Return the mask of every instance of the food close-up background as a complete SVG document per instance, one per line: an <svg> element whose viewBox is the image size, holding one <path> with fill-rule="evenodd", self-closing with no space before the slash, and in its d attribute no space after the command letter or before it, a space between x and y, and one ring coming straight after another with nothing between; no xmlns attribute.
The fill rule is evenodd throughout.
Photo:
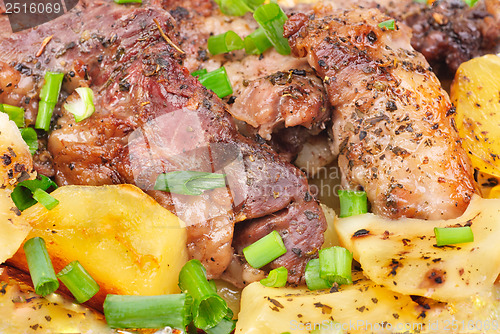
<svg viewBox="0 0 500 334"><path fill-rule="evenodd" d="M270 0L54 0L32 1L0 0L0 333L253 333L500 333L500 0Z"/></svg>

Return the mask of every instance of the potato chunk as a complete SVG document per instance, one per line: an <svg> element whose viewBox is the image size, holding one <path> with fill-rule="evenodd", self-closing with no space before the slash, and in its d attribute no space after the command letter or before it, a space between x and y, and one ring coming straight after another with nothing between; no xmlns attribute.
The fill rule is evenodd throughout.
<svg viewBox="0 0 500 334"><path fill-rule="evenodd" d="M481 171L496 176L500 176L500 134L498 130L500 126L500 57L493 55L486 55L463 63L457 71L451 89L451 99L456 107L455 121L463 146L471 158L473 166Z"/></svg>
<svg viewBox="0 0 500 334"><path fill-rule="evenodd" d="M72 261L78 260L99 284L101 288L98 294L91 301L91 305L100 309L107 293L117 294L150 295L174 293L180 292L177 285L179 271L187 260L186 235L184 225L178 218L132 184L96 187L86 186L67 186L59 188L51 194L60 201L59 205L49 211L39 204L24 211L21 217L31 225L33 229L27 238L38 236L44 238L56 272ZM21 248L10 263L26 271L28 266Z"/></svg>
<svg viewBox="0 0 500 334"><path fill-rule="evenodd" d="M31 154L27 145L24 141L15 123L9 120L9 118L7 114L0 112L0 186L4 187L15 184L23 172L31 172L33 168L33 163Z"/></svg>
<svg viewBox="0 0 500 334"><path fill-rule="evenodd" d="M500 199L484 199L475 195L466 211L461 217L450 220L430 221L411 219L390 220L371 214L336 219L336 228L342 244L353 252L353 257L360 263L365 274L376 283L383 285L394 291L407 295L423 296L446 302L486 296L491 294L494 283L500 272L500 220ZM448 227L470 225L474 235L474 242L437 247L433 227Z"/></svg>
<svg viewBox="0 0 500 334"><path fill-rule="evenodd" d="M10 191L3 189L0 192L0 264L1 264L14 255L22 244L30 230L29 225L22 223L16 215L16 208L10 197Z"/></svg>

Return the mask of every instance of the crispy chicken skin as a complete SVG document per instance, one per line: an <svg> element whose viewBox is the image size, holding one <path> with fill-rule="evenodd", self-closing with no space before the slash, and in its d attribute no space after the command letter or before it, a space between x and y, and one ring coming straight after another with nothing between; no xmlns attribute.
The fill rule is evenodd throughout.
<svg viewBox="0 0 500 334"><path fill-rule="evenodd" d="M464 212L474 191L472 170L469 160L461 146L450 116L453 112L449 98L422 55L412 49L410 42L411 35L407 29L397 24L394 31L379 28L378 23L391 19L376 9L356 9L346 11L338 10L325 17L317 18L300 14L292 16L285 26L285 33L296 56L305 57L324 81L330 103L335 109L333 116L333 150L338 152L343 185L350 189L362 188L367 192L374 213L392 218L407 217L434 219L454 218Z"/></svg>

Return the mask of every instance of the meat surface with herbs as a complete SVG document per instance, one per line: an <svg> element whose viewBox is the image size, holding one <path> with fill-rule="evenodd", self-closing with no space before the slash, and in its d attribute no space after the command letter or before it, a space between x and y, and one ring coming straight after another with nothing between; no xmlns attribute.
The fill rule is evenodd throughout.
<svg viewBox="0 0 500 334"><path fill-rule="evenodd" d="M188 226L188 247L191 257L201 260L211 278L222 277L240 286L263 276L264 271L256 271L246 265L240 249L263 236L262 226L280 233L289 251L263 269L285 266L289 271L289 282L295 284L303 282L304 266L322 244L326 221L317 201L310 195L306 178L298 169L283 160L266 145L259 145L239 134L225 104L214 94L206 89L181 66L183 55L176 49L177 37L175 23L167 12L157 8L136 9L111 3L87 5L83 2L75 11L37 29L17 34L0 41L1 48L10 51L0 56L3 76L0 81L0 88L15 87L19 90L0 95L0 102L21 102L21 96L32 96L27 109L36 116L37 98L45 70L66 72L63 88L70 95L77 86L89 86L94 90L96 111L89 119L75 124L74 117L57 107L57 120L48 137L48 152L52 155L56 181L59 185L74 184L100 185L132 182L156 198L160 204L176 213ZM158 174L177 170L218 171L226 174L228 187L211 190L199 196L179 195L153 190ZM230 272L222 275L230 264L252 272L235 275ZM44 39L54 35L39 57L35 57ZM233 237L235 224L246 228L237 228ZM233 239L239 241L236 248L232 243ZM161 31L168 36L169 41L162 37Z"/></svg>
<svg viewBox="0 0 500 334"><path fill-rule="evenodd" d="M327 16L316 18L309 15L299 14L292 16L285 26L285 34L289 39L292 51L298 57L306 57L309 63L324 80L329 100L335 110L333 116L333 149L339 153L339 163L343 176L342 182L345 187L352 189L363 188L367 193L374 213L394 218L405 217L444 219L456 217L464 212L475 190L470 162L462 147L451 117L454 110L445 92L423 56L411 47L409 29L397 23L394 31L377 26L390 18L375 9L335 10Z"/></svg>

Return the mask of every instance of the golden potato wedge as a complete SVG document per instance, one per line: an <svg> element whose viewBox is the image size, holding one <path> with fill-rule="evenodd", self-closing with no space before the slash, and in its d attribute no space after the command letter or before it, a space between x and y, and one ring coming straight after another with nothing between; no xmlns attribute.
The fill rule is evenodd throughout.
<svg viewBox="0 0 500 334"><path fill-rule="evenodd" d="M187 260L186 235L184 225L178 218L136 187L131 185L115 185L102 187L80 186L62 186L50 194L61 202L53 209L49 211L39 204L24 211L21 217L33 227L28 238L38 236L44 238L56 272L74 260L78 260L98 283L101 289L89 304L98 309L102 309L103 300L107 294L148 295L175 293L180 292L177 285L179 271ZM24 253L21 248L9 262L12 266L28 270Z"/></svg>
<svg viewBox="0 0 500 334"><path fill-rule="evenodd" d="M31 172L33 168L33 163L32 156L27 145L23 139L15 123L9 120L8 114L0 112L0 186L4 187L13 185L17 182L17 178L21 176L23 172Z"/></svg>
<svg viewBox="0 0 500 334"><path fill-rule="evenodd" d="M463 146L471 158L473 167L491 175L500 176L500 125L500 57L493 55L487 55L462 63L456 73L455 78L451 86L451 99L456 107L455 121Z"/></svg>
<svg viewBox="0 0 500 334"><path fill-rule="evenodd" d="M412 219L391 220L371 214L367 214L337 219L335 225L342 245L353 252L353 257L361 264L364 274L376 283L402 294L423 296L446 302L454 302L460 300L469 300L490 295L500 271L500 209L500 199L484 199L475 195L466 211L459 219L431 221ZM437 247L433 227L463 226L467 224L471 226L474 236L473 242L447 246Z"/></svg>

